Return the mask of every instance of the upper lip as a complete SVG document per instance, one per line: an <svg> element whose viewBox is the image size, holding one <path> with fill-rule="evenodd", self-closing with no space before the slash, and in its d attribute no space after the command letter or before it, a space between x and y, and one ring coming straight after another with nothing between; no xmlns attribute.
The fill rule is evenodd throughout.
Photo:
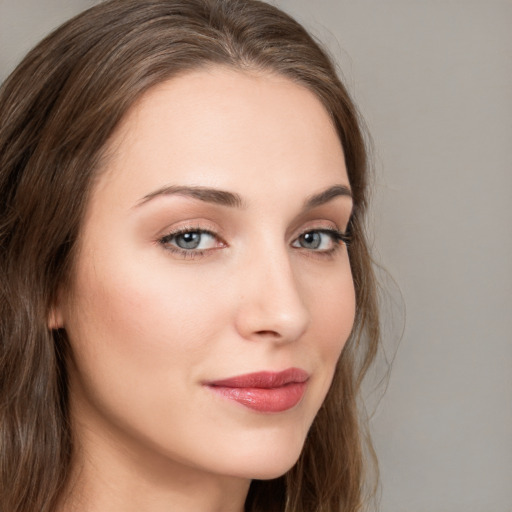
<svg viewBox="0 0 512 512"><path fill-rule="evenodd" d="M206 383L209 386L218 387L241 388L257 388L268 389L281 387L293 383L302 383L308 380L309 375L305 370L298 368L290 368L279 372L265 371L255 372L214 381L210 381Z"/></svg>

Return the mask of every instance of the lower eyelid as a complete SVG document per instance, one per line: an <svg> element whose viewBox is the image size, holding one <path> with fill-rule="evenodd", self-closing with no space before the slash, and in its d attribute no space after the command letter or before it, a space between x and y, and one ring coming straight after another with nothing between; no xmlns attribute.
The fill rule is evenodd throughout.
<svg viewBox="0 0 512 512"><path fill-rule="evenodd" d="M195 226L182 226L158 238L156 242L166 250L189 258L200 257L210 252L228 245L219 234L212 230ZM342 246L347 244L347 234L335 227L330 226L328 227L320 227L310 228L303 231L294 239L291 246L309 252L326 255L333 253ZM206 235L212 238L211 247L201 248L183 248L172 242L176 238L183 234L196 232ZM318 249L303 247L299 245L295 245L301 237L308 233L320 233L329 238L330 243L328 249Z"/></svg>
<svg viewBox="0 0 512 512"><path fill-rule="evenodd" d="M310 256L325 257L331 257L346 244L344 240L339 237L343 234L336 230L323 228L325 229L309 229L300 234L292 243L292 247L297 250ZM320 246L327 244L328 248L311 248L300 246L300 237L308 233L320 233L328 237L327 241L322 241Z"/></svg>
<svg viewBox="0 0 512 512"><path fill-rule="evenodd" d="M199 258L215 251L227 245L217 233L209 229L201 228L194 226L189 227L185 226L176 229L157 239L157 243L162 246L164 250L181 258L186 259L190 259ZM187 233L199 233L212 238L211 245L211 247L201 248L183 248L176 244L174 240L181 235L186 234ZM200 245L203 243L201 240Z"/></svg>

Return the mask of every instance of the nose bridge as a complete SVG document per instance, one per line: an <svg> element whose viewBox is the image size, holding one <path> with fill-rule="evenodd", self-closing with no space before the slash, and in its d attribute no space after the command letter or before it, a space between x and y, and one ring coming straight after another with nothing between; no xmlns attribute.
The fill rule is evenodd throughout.
<svg viewBox="0 0 512 512"><path fill-rule="evenodd" d="M248 251L247 260L241 281L241 299L237 315L237 326L245 338L252 338L270 337L284 341L292 341L300 337L307 328L310 319L307 304L292 264L291 255L285 243L268 240L258 245L258 249L254 248Z"/></svg>

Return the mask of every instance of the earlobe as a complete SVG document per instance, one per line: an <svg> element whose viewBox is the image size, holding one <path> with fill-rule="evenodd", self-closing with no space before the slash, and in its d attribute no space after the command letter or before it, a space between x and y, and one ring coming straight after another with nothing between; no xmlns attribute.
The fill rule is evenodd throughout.
<svg viewBox="0 0 512 512"><path fill-rule="evenodd" d="M51 308L48 314L48 318L47 323L49 330L56 330L64 327L63 315L60 308L55 305L51 307Z"/></svg>
<svg viewBox="0 0 512 512"><path fill-rule="evenodd" d="M62 290L58 290L50 308L47 317L47 323L48 329L53 330L60 329L64 327L64 316L62 310L61 304L61 300Z"/></svg>

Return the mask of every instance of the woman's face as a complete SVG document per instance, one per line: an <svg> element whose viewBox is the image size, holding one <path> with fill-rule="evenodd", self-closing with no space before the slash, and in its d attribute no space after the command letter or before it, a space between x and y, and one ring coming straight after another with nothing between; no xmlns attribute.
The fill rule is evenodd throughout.
<svg viewBox="0 0 512 512"><path fill-rule="evenodd" d="M290 468L298 458L309 428L330 386L336 363L353 325L355 302L349 259L343 238L351 213L352 203L342 147L325 109L311 92L278 75L241 73L219 67L183 75L150 90L131 110L109 143L109 158L94 187L81 232L73 282L61 295L53 314L52 325L66 328L73 354L69 369L71 414L82 450L90 461L123 460L138 470L155 462L178 471L240 477L244 479L276 477Z"/></svg>

